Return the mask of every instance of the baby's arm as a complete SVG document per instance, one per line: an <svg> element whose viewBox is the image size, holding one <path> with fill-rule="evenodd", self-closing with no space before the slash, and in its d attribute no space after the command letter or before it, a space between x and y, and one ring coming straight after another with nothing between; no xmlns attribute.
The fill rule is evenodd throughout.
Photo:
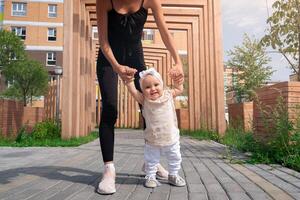
<svg viewBox="0 0 300 200"><path fill-rule="evenodd" d="M180 84L177 80L176 83L174 80L174 88L171 90L172 92L173 97L175 97L183 93L183 83Z"/></svg>
<svg viewBox="0 0 300 200"><path fill-rule="evenodd" d="M133 78L131 81L125 83L125 84L127 87L129 91L134 98L139 104L143 105L144 99L143 94L137 90L134 84Z"/></svg>

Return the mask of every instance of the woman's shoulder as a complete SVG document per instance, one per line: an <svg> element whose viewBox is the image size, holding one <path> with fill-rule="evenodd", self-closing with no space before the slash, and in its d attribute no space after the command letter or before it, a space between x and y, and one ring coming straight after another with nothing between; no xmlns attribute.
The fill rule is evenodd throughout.
<svg viewBox="0 0 300 200"><path fill-rule="evenodd" d="M161 6L161 0L144 0L144 4L143 2L144 8L149 9L149 8L154 9Z"/></svg>

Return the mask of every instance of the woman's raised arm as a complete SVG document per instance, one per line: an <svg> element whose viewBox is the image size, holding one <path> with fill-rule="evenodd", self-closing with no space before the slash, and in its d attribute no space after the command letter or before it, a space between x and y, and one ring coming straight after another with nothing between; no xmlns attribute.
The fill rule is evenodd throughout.
<svg viewBox="0 0 300 200"><path fill-rule="evenodd" d="M174 60L175 64L174 68L176 68L177 75L172 71L174 70L170 70L170 75L174 77L176 81L183 82L184 74L183 75L182 63L180 58L175 47L174 41L173 40L168 30L163 13L161 4L160 0L148 0L147 2L152 11L158 28L161 35L163 41L166 47L170 52Z"/></svg>

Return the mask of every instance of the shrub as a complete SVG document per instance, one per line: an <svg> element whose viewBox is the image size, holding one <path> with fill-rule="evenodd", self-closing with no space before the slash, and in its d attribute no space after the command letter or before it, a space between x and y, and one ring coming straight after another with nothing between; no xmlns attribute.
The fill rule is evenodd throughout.
<svg viewBox="0 0 300 200"><path fill-rule="evenodd" d="M48 121L41 122L36 124L31 134L32 138L39 140L40 139L49 139L60 138L60 134L61 132L60 127L55 121L51 120L46 120Z"/></svg>
<svg viewBox="0 0 300 200"><path fill-rule="evenodd" d="M251 157L249 162L254 163L277 163L294 169L300 171L300 106L296 106L294 112L296 115L296 120L290 120L289 118L288 109L284 103L283 98L279 97L277 101L277 105L273 108L264 108L260 105L263 123L265 128L268 132L272 133L273 137L266 142L262 142L254 139L251 133L245 133L241 127L229 127L226 132L225 136L221 138L221 142L227 145L242 151L246 151L251 152Z"/></svg>
<svg viewBox="0 0 300 200"><path fill-rule="evenodd" d="M22 128L18 131L17 136L15 140L15 142L20 143L22 142L30 139L30 135L27 131L26 133L26 127L24 126L22 127L20 127Z"/></svg>

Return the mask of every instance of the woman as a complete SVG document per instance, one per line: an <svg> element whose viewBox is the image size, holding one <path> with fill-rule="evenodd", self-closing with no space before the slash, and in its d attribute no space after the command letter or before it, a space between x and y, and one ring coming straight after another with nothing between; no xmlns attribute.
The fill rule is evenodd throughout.
<svg viewBox="0 0 300 200"><path fill-rule="evenodd" d="M175 63L173 67L169 72L171 76L175 77L175 81L179 82L183 82L183 75L182 64L166 25L163 14L160 0L96 0L97 20L99 36L100 48L97 64L97 74L101 92L102 100L102 109L101 120L99 128L100 138L100 142L104 164L105 164L103 176L97 191L101 194L111 194L116 192L115 185L115 169L113 163L114 135L114 127L117 117L117 92L118 74L125 83L135 78L135 86L140 90L138 72L146 69L145 66L141 40L144 25L146 21L148 13L148 9L152 10L155 20L163 41L165 45L170 52ZM158 166L159 170L164 170L162 167Z"/></svg>

